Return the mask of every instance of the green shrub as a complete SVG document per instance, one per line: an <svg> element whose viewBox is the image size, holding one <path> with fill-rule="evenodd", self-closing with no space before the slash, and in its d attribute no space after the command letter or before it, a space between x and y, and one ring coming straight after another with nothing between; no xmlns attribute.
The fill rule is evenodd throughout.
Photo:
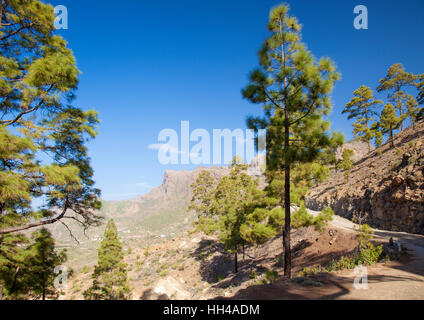
<svg viewBox="0 0 424 320"><path fill-rule="evenodd" d="M304 277L313 276L320 272L321 270L320 268L316 267L312 268L305 268L301 271L299 272L299 276Z"/></svg>
<svg viewBox="0 0 424 320"><path fill-rule="evenodd" d="M308 212L305 206L301 206L299 210L292 214L292 227L296 229L298 229L304 227L308 227L312 225L314 220L313 216Z"/></svg>
<svg viewBox="0 0 424 320"><path fill-rule="evenodd" d="M221 274L218 274L217 277L217 282L220 282L226 278Z"/></svg>
<svg viewBox="0 0 424 320"><path fill-rule="evenodd" d="M149 251L149 247L148 246L144 252L145 257L148 257L150 253Z"/></svg>
<svg viewBox="0 0 424 320"><path fill-rule="evenodd" d="M137 261L135 266L136 266L137 269L140 269L145 262L146 261Z"/></svg>
<svg viewBox="0 0 424 320"><path fill-rule="evenodd" d="M325 269L325 271L329 272L342 270L345 269L354 269L356 265L356 261L357 259L352 257L348 257L344 256L345 257L342 257L338 260L332 260Z"/></svg>
<svg viewBox="0 0 424 320"><path fill-rule="evenodd" d="M380 257L383 250L383 249L382 245L378 246L374 246L373 244L369 243L367 247L368 248L361 248L357 258L357 264L360 265L366 265L368 266L378 262Z"/></svg>
<svg viewBox="0 0 424 320"><path fill-rule="evenodd" d="M330 207L328 207L322 211L313 221L313 224L316 230L320 232L322 232L328 222L333 220L334 212Z"/></svg>
<svg viewBox="0 0 424 320"><path fill-rule="evenodd" d="M279 277L278 272L269 270L268 271L267 270L265 274L266 280L270 283L272 283L279 279Z"/></svg>

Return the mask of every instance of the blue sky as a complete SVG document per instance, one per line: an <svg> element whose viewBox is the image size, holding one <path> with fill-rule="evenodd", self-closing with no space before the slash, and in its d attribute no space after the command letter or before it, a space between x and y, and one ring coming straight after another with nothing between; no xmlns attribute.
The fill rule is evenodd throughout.
<svg viewBox="0 0 424 320"><path fill-rule="evenodd" d="M68 9L69 29L60 31L77 58L77 65L82 72L76 103L84 109L95 109L99 111L101 121L99 137L88 145L97 183L106 200L133 198L160 184L165 170L193 169L193 165L163 165L159 163L157 151L149 149L149 145L157 143L158 134L164 127L179 130L181 121L188 120L192 129L201 128L208 130L245 128L245 117L250 114L261 114L260 107L242 99L240 91L247 83L247 75L258 63L257 52L267 34L266 25L271 7L279 1L223 1L157 1L123 0L118 2L106 0L50 0L52 5L65 5ZM407 70L416 73L424 73L423 45L424 23L424 0L391 1L369 0L288 0L294 14L303 25L303 40L316 57L328 56L335 62L343 77L336 85L332 98L334 108L330 118L333 130L343 131L347 139L352 138L351 125L340 113L346 103L351 99L353 91L363 84L374 89L391 64L402 62ZM357 30L353 27L354 7L361 4L367 6L369 13L369 30Z"/></svg>

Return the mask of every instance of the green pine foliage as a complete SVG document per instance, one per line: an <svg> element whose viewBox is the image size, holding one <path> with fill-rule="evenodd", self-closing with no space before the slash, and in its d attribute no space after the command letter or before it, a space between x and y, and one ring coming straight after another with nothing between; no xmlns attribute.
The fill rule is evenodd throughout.
<svg viewBox="0 0 424 320"><path fill-rule="evenodd" d="M11 235L5 235L0 237L0 272L1 294L4 299L18 299L23 298L28 294L29 290L28 284L24 281L22 276L27 268L26 262L28 256L28 252L26 249L29 245L30 242L28 238L21 234L15 234Z"/></svg>
<svg viewBox="0 0 424 320"><path fill-rule="evenodd" d="M382 245L376 246L372 243L374 232L371 227L366 224L360 225L359 234L359 252L356 261L356 265L371 265L377 262L382 253L383 249Z"/></svg>
<svg viewBox="0 0 424 320"><path fill-rule="evenodd" d="M59 294L58 290L54 286L54 280L57 275L53 272L58 265L62 265L67 260L66 251L62 251L58 254L55 250L55 242L51 234L47 229L44 228L32 234L33 242L29 248L30 254L26 262L29 269L27 273L24 274L25 280L31 289L31 295L44 300L48 298L51 299L57 299Z"/></svg>
<svg viewBox="0 0 424 320"><path fill-rule="evenodd" d="M321 232L322 232L324 228L328 223L330 221L332 221L335 214L333 210L329 207L325 209L318 215L318 216L314 218L313 223L315 229Z"/></svg>
<svg viewBox="0 0 424 320"><path fill-rule="evenodd" d="M127 277L127 267L123 260L124 256L122 245L119 239L116 226L112 218L108 223L105 230L102 242L98 251L98 262L95 268L92 276L93 282L90 288L84 292L84 298L88 300L126 300L130 298L130 289Z"/></svg>
<svg viewBox="0 0 424 320"><path fill-rule="evenodd" d="M401 130L404 130L404 121L409 117L411 117L413 123L419 111L416 107L418 104L417 100L410 94L405 91L409 88L419 88L419 83L417 83L419 76L409 72L406 72L404 66L400 63L396 63L390 67L385 77L379 81L380 85L376 88L378 92L388 92L388 98L398 113L398 117L400 118L401 122L400 121ZM421 99L419 95L417 99Z"/></svg>
<svg viewBox="0 0 424 320"><path fill-rule="evenodd" d="M275 172L284 172L284 187L279 191L284 194L281 205L285 211L284 238L284 249L285 255L284 272L286 277L291 278L290 230L291 226L290 212L291 194L291 170L299 164L310 163L318 159L321 152L330 144L329 129L329 123L322 118L329 113L331 107L330 96L335 81L339 80L339 75L330 59L324 58L317 61L301 42L301 26L295 17L289 15L289 6L284 3L273 8L270 13L268 28L270 35L265 41L259 53L259 59L260 67L250 73L250 83L242 92L244 97L253 103L262 105L265 116L257 118L248 118L248 126L252 129L267 129L267 169L270 177Z"/></svg>
<svg viewBox="0 0 424 320"><path fill-rule="evenodd" d="M352 158L354 154L354 151L350 149L344 149L342 155L342 160L339 162L338 167L344 171L345 182L347 183L351 171L353 167L353 162Z"/></svg>
<svg viewBox="0 0 424 320"><path fill-rule="evenodd" d="M54 23L55 16L53 7L38 0L9 0L1 2L0 57L0 103L2 115L0 122L0 219L0 234L6 234L56 222L72 210L78 217L84 227L99 223L99 218L93 214L93 209L100 208L99 191L94 187L93 174L85 143L97 135L98 116L96 111L84 111L78 107L72 105L78 83L79 71L76 66L75 58L64 39L55 32ZM36 210L30 205L38 199L46 204Z"/></svg>
<svg viewBox="0 0 424 320"><path fill-rule="evenodd" d="M60 293L54 286L54 281L57 275L54 271L56 267L65 263L67 258L66 251L57 252L55 249L55 242L51 234L48 230L43 228L32 233L31 240L20 234L14 235L4 235L0 240L0 281L3 293L6 299L57 299Z"/></svg>
<svg viewBox="0 0 424 320"><path fill-rule="evenodd" d="M375 100L373 91L370 88L365 86L362 86L354 92L354 98L347 104L341 114L348 114L348 119L355 119L353 134L358 137L367 142L368 142L369 148L371 150L371 140L375 135L375 131L372 130L372 122L376 119L373 117L377 116L376 107L384 102L380 100Z"/></svg>
<svg viewBox="0 0 424 320"><path fill-rule="evenodd" d="M398 129L401 123L401 118L396 116L395 108L394 107L391 103L387 103L384 108L384 109L381 114L379 122L379 126L381 127L383 135L388 133L390 138L390 141L392 148L395 147L393 133L394 135L394 130Z"/></svg>
<svg viewBox="0 0 424 320"><path fill-rule="evenodd" d="M417 75L407 72L402 64L398 63L390 67L385 78L381 79L377 88L377 92L387 92L387 96L389 101L381 112L380 117L377 121L373 122L378 113L374 108L384 102L374 99L373 91L368 87L362 86L354 92L355 97L348 103L342 113L349 113L348 119L357 119L353 126L354 135L370 143L374 137L376 146L380 147L384 142L383 138L385 134L389 134L389 140L394 147L393 137L394 133L399 127L403 130L405 120L409 118L412 125L416 122L424 118L424 108L420 106L424 103L424 75ZM415 99L407 90L411 88L419 90Z"/></svg>
<svg viewBox="0 0 424 320"><path fill-rule="evenodd" d="M421 74L419 77L419 81L417 84L417 88L418 92L416 100L417 100L418 104L423 105L424 103L424 74ZM421 108L421 112L424 109L424 108Z"/></svg>
<svg viewBox="0 0 424 320"><path fill-rule="evenodd" d="M215 180L208 171L202 171L199 175L195 183L192 184L193 197L189 209L196 211L199 215L196 225L196 230L209 234L218 234L220 241L228 252L234 253L235 257L235 272L238 272L237 255L240 249L248 245L252 245L262 243L276 235L276 231L271 224L267 223L269 214L264 201L265 197L265 193L258 188L258 182L250 177L246 171L248 166L241 163L235 158L230 167L230 174L219 179Z"/></svg>

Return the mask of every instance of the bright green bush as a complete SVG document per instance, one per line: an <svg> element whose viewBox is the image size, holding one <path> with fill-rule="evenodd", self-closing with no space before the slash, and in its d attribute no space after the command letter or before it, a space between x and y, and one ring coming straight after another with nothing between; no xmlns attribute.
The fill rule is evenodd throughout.
<svg viewBox="0 0 424 320"><path fill-rule="evenodd" d="M313 221L313 225L314 225L316 230L322 232L324 228L327 224L328 222L333 220L334 212L329 206L328 208L324 209Z"/></svg>

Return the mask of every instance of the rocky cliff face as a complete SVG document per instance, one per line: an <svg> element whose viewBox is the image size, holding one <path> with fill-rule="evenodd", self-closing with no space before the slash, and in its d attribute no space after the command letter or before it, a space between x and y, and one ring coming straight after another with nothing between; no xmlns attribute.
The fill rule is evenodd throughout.
<svg viewBox="0 0 424 320"><path fill-rule="evenodd" d="M342 155L344 150L349 149L354 151L354 155L352 157L353 162L357 162L366 156L369 152L374 150L374 147L370 147L368 143L361 140L352 140L342 145L344 146L338 148L336 151L336 156L338 159L342 159Z"/></svg>
<svg viewBox="0 0 424 320"><path fill-rule="evenodd" d="M306 197L306 205L312 210L321 210L329 206L339 215L351 218L356 215L368 217L366 222L375 227L390 230L424 234L424 123L423 121L395 136L395 148L391 148L389 143L370 153L356 163L346 183L343 172L332 172L329 180L311 189Z"/></svg>
<svg viewBox="0 0 424 320"><path fill-rule="evenodd" d="M199 167L192 171L175 171L169 170L165 172L162 184L159 186L151 190L148 194L138 197L135 201L141 204L147 201L155 199L159 199L165 197L170 197L172 198L176 196L186 195L188 202L191 198L191 184L194 183L201 171L206 170L210 172L213 177L218 178L228 174L229 171L228 168L222 167L215 167L207 168L203 167Z"/></svg>

